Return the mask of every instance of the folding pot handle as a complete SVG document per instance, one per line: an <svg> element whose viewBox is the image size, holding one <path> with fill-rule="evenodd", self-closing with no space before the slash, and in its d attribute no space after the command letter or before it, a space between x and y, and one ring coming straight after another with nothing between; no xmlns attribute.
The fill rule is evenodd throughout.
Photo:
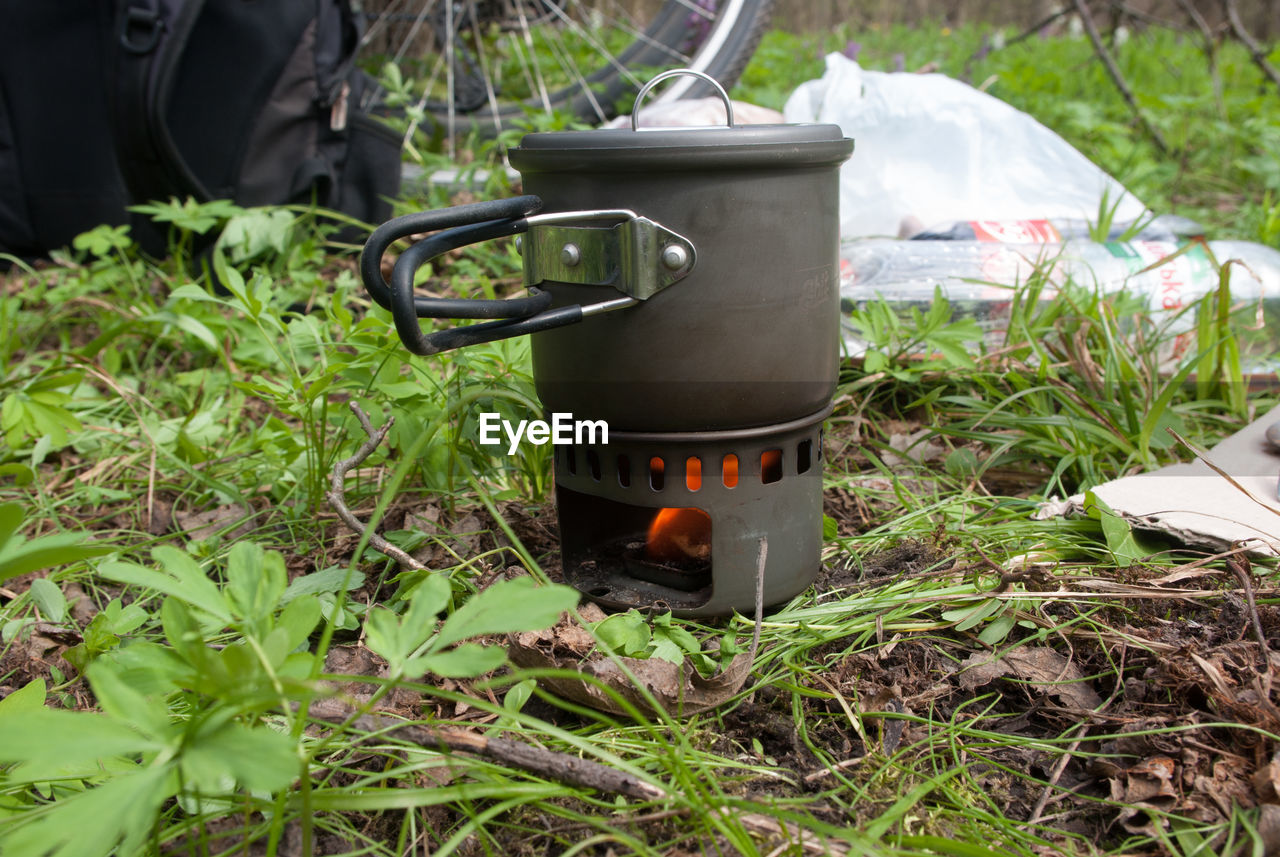
<svg viewBox="0 0 1280 857"><path fill-rule="evenodd" d="M535 214L543 204L535 195L499 201L478 203L400 217L379 227L367 242L360 259L361 277L375 302L391 311L401 341L414 354L429 355L453 348L511 337L571 324L589 316L633 306L690 273L694 260L694 248L686 239L626 209ZM416 271L431 259L470 243L531 231L524 250L526 297L498 300L423 298L414 295L413 287ZM545 281L611 286L626 296L588 304L551 308L552 296L537 286ZM397 260L389 283L381 276L381 257L394 240L432 230L442 230L410 247ZM419 318L496 319L486 323L423 334Z"/></svg>

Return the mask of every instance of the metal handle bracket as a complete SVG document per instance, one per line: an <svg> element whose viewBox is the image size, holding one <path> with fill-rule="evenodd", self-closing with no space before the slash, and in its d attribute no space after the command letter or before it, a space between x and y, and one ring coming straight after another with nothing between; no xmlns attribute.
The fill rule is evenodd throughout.
<svg viewBox="0 0 1280 857"><path fill-rule="evenodd" d="M538 215L528 217L528 229L522 244L524 282L527 287L549 282L611 287L634 300L644 301L687 276L696 264L696 249L688 239L654 221L627 210L600 210ZM608 220L620 221L610 225L584 225Z"/></svg>

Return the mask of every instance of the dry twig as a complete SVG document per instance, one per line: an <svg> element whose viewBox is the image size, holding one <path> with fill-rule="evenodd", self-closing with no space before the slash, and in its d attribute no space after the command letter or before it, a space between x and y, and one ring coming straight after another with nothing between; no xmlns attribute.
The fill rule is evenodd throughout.
<svg viewBox="0 0 1280 857"><path fill-rule="evenodd" d="M1110 52L1105 46L1085 0L1073 0L1075 9L1092 44L1096 53L1116 87L1148 135L1163 155L1169 154L1169 147L1162 134L1147 117L1138 104L1134 95Z"/></svg>
<svg viewBox="0 0 1280 857"><path fill-rule="evenodd" d="M666 789L594 761L504 738L492 737L464 730L404 723L383 715L369 714L352 717L354 711L347 706L321 702L312 706L310 714L318 720L342 724L361 731L391 735L419 746L479 756L565 784L650 801L668 800L673 796ZM733 813L732 818L753 834L800 845L807 854L844 855L849 851L844 843L819 837L795 825L788 825L758 813ZM727 818L730 814L726 808L723 813Z"/></svg>
<svg viewBox="0 0 1280 857"><path fill-rule="evenodd" d="M1260 69L1276 86L1280 89L1280 72L1267 61L1267 53L1243 25L1235 0L1224 0L1224 7L1231 30L1249 51L1254 62Z"/></svg>
<svg viewBox="0 0 1280 857"><path fill-rule="evenodd" d="M342 521L357 534L365 536L367 531L368 544L382 553L394 559L402 565L414 570L425 570L426 566L376 533L368 532L368 527L351 512L344 499L344 481L348 472L363 463L382 442L395 422L391 419L380 429L374 430L368 417L354 401L348 404L368 438L350 458L337 462L330 477L330 489L325 495L328 502Z"/></svg>
<svg viewBox="0 0 1280 857"><path fill-rule="evenodd" d="M1270 669L1270 652L1256 603L1252 583L1252 568L1247 556L1243 554L1235 554L1227 558L1226 563L1241 584L1249 610L1252 627L1259 645L1260 653L1259 673L1267 673Z"/></svg>

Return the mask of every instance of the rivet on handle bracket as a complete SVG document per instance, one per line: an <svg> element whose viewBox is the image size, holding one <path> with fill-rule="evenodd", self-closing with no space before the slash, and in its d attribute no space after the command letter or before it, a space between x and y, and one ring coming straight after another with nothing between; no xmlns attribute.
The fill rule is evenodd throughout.
<svg viewBox="0 0 1280 857"><path fill-rule="evenodd" d="M579 211L530 216L522 248L525 286L551 282L611 287L629 297L643 301L687 276L696 264L696 250L689 240L651 220L624 209L614 210ZM620 221L609 225L588 225L610 220Z"/></svg>

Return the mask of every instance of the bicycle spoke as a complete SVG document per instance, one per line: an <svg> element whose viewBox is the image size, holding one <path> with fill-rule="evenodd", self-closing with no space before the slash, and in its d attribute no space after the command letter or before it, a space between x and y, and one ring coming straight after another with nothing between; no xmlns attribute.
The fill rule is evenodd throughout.
<svg viewBox="0 0 1280 857"><path fill-rule="evenodd" d="M571 55L564 44L561 36L554 32L548 44L554 51L558 51L558 59L563 70L574 78L574 82L586 96L597 121L605 121L608 117L606 113L586 79L582 75L577 66L571 59Z"/></svg>
<svg viewBox="0 0 1280 857"><path fill-rule="evenodd" d="M496 92L494 88L490 64L486 60L483 38L479 38L480 30L480 21L474 2L469 4L472 21L472 27L477 36L475 43L476 58L479 63L487 101L496 131L501 131L501 123Z"/></svg>
<svg viewBox="0 0 1280 857"><path fill-rule="evenodd" d="M517 3L520 26L520 39L516 40L518 60L530 86L530 91L536 91L541 102L543 110L549 114L552 110L552 105L546 82L537 63L533 59L535 48L531 30L527 17L524 12L523 3ZM533 79L528 76L532 71ZM526 49L528 53L526 58Z"/></svg>
<svg viewBox="0 0 1280 857"><path fill-rule="evenodd" d="M493 133L533 111L567 110L588 121L606 121L626 94L639 88L643 79L664 68L689 67L718 75L737 75L754 44L771 0L365 0L368 5L382 4L364 39L365 44L384 46L383 56L400 63L415 78L430 72L417 107L432 114L450 138L479 123ZM676 81L657 97L663 102L691 92L692 81Z"/></svg>

